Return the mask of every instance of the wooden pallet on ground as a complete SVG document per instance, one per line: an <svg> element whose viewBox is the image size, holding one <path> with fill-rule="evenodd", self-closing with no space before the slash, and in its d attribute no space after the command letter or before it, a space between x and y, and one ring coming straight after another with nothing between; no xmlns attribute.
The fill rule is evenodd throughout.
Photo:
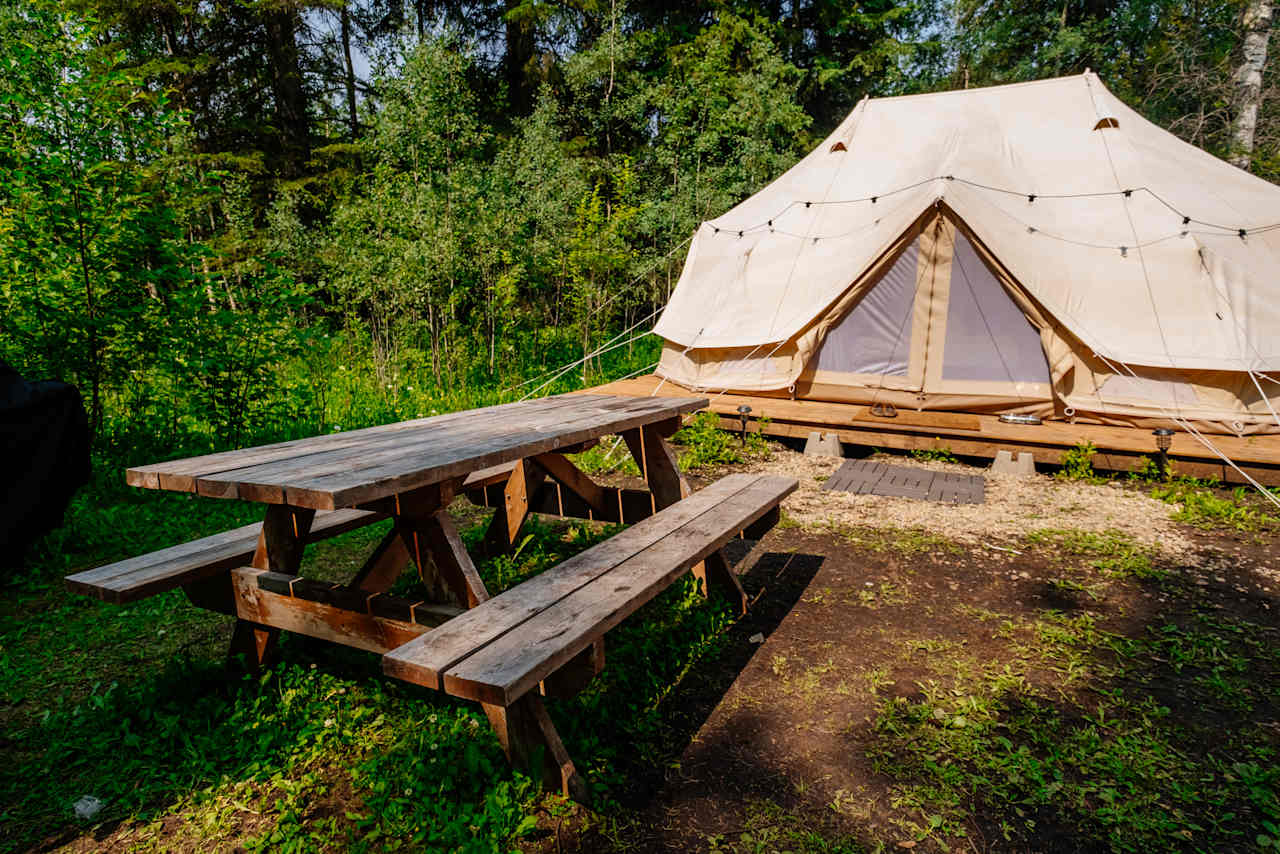
<svg viewBox="0 0 1280 854"><path fill-rule="evenodd" d="M760 430L759 418L768 418L763 429L766 435L801 438L816 430L837 434L843 443L898 450L945 450L960 455L992 459L999 450L1031 452L1038 463L1061 464L1064 454L1079 443L1091 442L1098 451L1093 463L1099 470L1130 471L1143 466L1142 458L1154 459L1157 452L1150 429L1049 421L1036 425L1006 424L993 415L934 411L897 411L897 418L883 418L872 414L870 406L736 394L711 394L710 409L720 415L723 429L739 430L738 406L751 406L749 430ZM1214 447L1260 483L1271 486L1280 485L1280 435L1240 436L1208 436ZM1175 473L1198 477L1215 477L1227 483L1243 483L1244 478L1190 434L1176 433L1169 454ZM689 389L648 374L586 390L598 394L688 396Z"/></svg>

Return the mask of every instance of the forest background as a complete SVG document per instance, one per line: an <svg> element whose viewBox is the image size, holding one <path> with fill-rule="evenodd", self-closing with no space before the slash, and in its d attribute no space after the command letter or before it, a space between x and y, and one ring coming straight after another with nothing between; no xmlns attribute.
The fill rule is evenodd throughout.
<svg viewBox="0 0 1280 854"><path fill-rule="evenodd" d="M656 360L658 343L645 333L671 290L692 231L783 172L862 99L1096 71L1114 92L1154 121L1270 180L1280 176L1280 120L1272 114L1266 52L1271 4L1254 0L735 0L671 3L654 0L374 0L297 3L280 0L73 0L67 3L5 0L0 18L0 357L31 378L61 378L81 388L93 431L98 473L114 484L124 464L331 431L554 391L644 370Z"/></svg>

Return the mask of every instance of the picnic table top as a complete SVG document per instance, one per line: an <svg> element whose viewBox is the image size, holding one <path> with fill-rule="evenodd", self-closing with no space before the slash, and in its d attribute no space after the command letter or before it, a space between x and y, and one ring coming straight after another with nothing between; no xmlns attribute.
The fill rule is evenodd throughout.
<svg viewBox="0 0 1280 854"><path fill-rule="evenodd" d="M495 466L665 420L706 407L707 398L640 397L590 394L568 394L451 413L358 430L129 468L125 476L129 485L325 510L355 506L469 474L483 468Z"/></svg>

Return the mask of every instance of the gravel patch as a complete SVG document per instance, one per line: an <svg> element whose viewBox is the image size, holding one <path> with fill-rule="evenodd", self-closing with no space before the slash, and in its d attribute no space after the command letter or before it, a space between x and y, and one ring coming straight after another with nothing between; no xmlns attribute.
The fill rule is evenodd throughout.
<svg viewBox="0 0 1280 854"><path fill-rule="evenodd" d="M986 477L986 501L982 504L947 504L921 500L823 490L823 482L843 463L842 459L813 457L775 445L770 458L743 465L746 470L792 475L801 485L782 505L787 515L806 527L861 526L921 529L967 544L1012 543L1032 532L1045 529L1069 529L1095 532L1118 531L1168 557L1184 557L1193 553L1193 544L1170 517L1177 508L1115 482L1099 484L1063 480L1039 474L1029 478L993 474L986 469L935 461L917 461L902 457L885 458L891 464Z"/></svg>

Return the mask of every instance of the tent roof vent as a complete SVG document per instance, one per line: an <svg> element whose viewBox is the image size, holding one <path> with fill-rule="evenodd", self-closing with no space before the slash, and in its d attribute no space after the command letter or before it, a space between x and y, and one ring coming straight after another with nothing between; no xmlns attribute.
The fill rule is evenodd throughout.
<svg viewBox="0 0 1280 854"><path fill-rule="evenodd" d="M841 151L848 151L843 141L838 141L833 144L829 151L833 153Z"/></svg>
<svg viewBox="0 0 1280 854"><path fill-rule="evenodd" d="M1119 124L1116 118L1107 116L1099 119L1092 130L1098 130L1106 128L1118 128Z"/></svg>

